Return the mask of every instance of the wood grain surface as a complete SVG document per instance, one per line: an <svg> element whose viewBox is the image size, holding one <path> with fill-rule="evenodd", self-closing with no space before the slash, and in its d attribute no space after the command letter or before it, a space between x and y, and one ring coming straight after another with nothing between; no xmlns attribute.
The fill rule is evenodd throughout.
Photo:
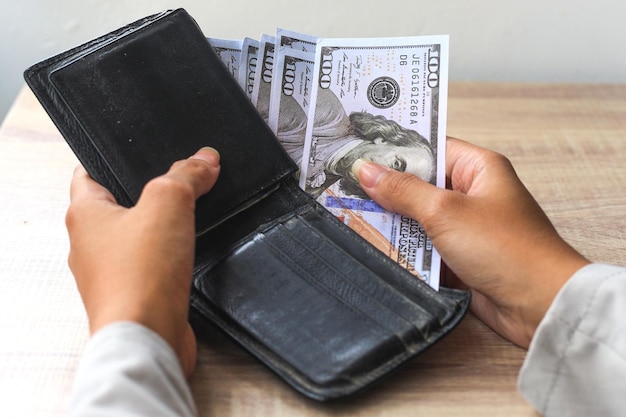
<svg viewBox="0 0 626 417"><path fill-rule="evenodd" d="M88 335L86 317L66 262L68 246L64 222L70 178L77 161L29 90L24 87L0 129L0 391L3 397L0 416L64 416L73 377ZM553 85L525 84L453 83L450 87L448 110L448 134L498 151L510 157L518 173L565 238L578 250L594 261L626 265L626 85ZM201 416L532 416L537 415L516 391L516 378L526 352L499 337L470 314L447 338L375 386L346 400L322 404L303 398L214 327L206 326L199 341L199 364L190 382Z"/></svg>

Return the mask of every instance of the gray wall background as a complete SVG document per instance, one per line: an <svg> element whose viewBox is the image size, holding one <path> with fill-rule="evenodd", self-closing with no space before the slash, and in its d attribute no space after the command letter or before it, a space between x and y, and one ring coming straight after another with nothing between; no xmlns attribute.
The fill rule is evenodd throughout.
<svg viewBox="0 0 626 417"><path fill-rule="evenodd" d="M204 0L56 0L0 0L0 121L23 85L22 72L29 65L142 17L165 9L183 7L198 21L206 36L227 38L260 37L260 33L273 33L277 26L322 37L369 37L449 34L451 39L450 56L450 80L549 82L626 83L626 1L620 0L527 0L523 1L481 0L451 0L435 1L413 0L320 0L312 1L290 0Z"/></svg>

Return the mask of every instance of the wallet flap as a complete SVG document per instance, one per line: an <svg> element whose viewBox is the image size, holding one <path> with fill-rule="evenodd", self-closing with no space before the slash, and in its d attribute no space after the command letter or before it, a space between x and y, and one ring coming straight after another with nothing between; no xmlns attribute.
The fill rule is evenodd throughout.
<svg viewBox="0 0 626 417"><path fill-rule="evenodd" d="M47 81L57 102L50 113L62 132L69 123L76 131L64 136L78 149L93 148L96 156L80 159L88 172L98 181L106 170L104 185L110 187L121 204L131 205L136 202L146 182L165 172L175 160L186 158L203 146L212 146L222 154L221 175L211 193L200 198L197 204L197 232L203 232L272 190L276 183L296 170L295 166L244 94L238 94L240 88L218 57L191 17L183 9L158 15L151 20L141 20L112 36L107 36L45 66L37 66L27 71L27 80L38 90L37 78ZM253 166L256 175L247 175Z"/></svg>

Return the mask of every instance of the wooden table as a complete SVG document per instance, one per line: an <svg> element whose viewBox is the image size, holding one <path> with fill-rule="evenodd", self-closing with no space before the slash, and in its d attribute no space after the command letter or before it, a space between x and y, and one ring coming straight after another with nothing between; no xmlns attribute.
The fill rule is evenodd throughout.
<svg viewBox="0 0 626 417"><path fill-rule="evenodd" d="M1 416L64 416L73 377L88 334L83 307L66 264L68 246L64 224L70 178L77 161L30 92L23 89L0 129L0 390ZM450 86L448 133L504 153L511 158L520 175L566 239L590 259L626 265L626 86L455 83ZM516 391L516 378L526 352L497 336L473 316L469 314L455 331L435 347L371 389L346 401L320 405L299 395L223 335L211 328L200 341L199 364L190 382L202 416L361 416L531 416L536 415Z"/></svg>

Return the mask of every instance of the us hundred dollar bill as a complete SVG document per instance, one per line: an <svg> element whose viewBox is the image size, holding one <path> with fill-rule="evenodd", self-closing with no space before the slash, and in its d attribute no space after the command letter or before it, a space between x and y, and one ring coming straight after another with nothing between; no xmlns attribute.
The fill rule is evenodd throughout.
<svg viewBox="0 0 626 417"><path fill-rule="evenodd" d="M259 41L248 37L243 39L240 60L240 68L238 81L248 98L251 98L253 90L255 76L257 67L258 57Z"/></svg>
<svg viewBox="0 0 626 417"><path fill-rule="evenodd" d="M238 74L240 66L240 62L242 47L242 40L237 40L213 38L207 38L210 44L216 52L220 59L226 66L230 74L237 80L239 76Z"/></svg>
<svg viewBox="0 0 626 417"><path fill-rule="evenodd" d="M306 61L313 61L316 44L318 38L314 36L309 35L278 28L276 31L274 54L274 69L272 73L272 79L271 92L269 104L269 113L268 124L276 134L276 126L279 102L283 81L283 76L287 73L283 72L285 63L284 54L296 51L307 52L311 54L310 59L307 55ZM294 62L290 58L288 62Z"/></svg>
<svg viewBox="0 0 626 417"><path fill-rule="evenodd" d="M367 159L400 171L410 172L442 188L445 184L445 135L447 104L448 62L448 36L443 36L422 37L361 39L320 39L317 44L310 106L301 167L300 186L313 196L332 213L397 262L429 283L435 289L439 288L440 257L422 227L412 219L386 211L367 197L351 171L352 164L359 158Z"/></svg>
<svg viewBox="0 0 626 417"><path fill-rule="evenodd" d="M266 122L268 121L274 62L275 36L264 34L261 38L259 45L258 55L257 59L258 65L253 83L253 91L251 95L251 101Z"/></svg>
<svg viewBox="0 0 626 417"><path fill-rule="evenodd" d="M277 136L283 146L296 163L300 164L302 157L302 145L306 131L308 110L310 100L312 77L317 37L310 35L279 28L276 31L274 57L274 61L269 109L268 125ZM293 120L299 120L297 124L290 123Z"/></svg>
<svg viewBox="0 0 626 417"><path fill-rule="evenodd" d="M287 152L299 166L302 160L303 148L307 126L307 117L311 100L311 90L313 78L315 53L286 48L279 53L274 68L274 76L268 125L275 133L278 139Z"/></svg>

